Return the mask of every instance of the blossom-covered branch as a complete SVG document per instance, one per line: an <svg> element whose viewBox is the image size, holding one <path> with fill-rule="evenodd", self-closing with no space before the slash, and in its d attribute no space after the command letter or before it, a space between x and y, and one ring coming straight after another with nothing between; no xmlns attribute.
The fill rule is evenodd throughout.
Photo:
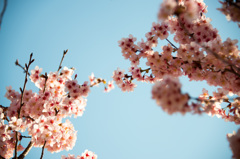
<svg viewBox="0 0 240 159"><path fill-rule="evenodd" d="M1 120L0 125L1 129L0 144L0 155L4 158L12 158L14 153L14 158L23 159L33 147L42 147L42 153L40 157L43 158L44 148L51 152L58 152L64 150L70 150L75 146L77 132L69 120L62 121L64 118L72 116L77 117L82 116L86 106L87 97L90 92L90 88L100 83L106 84L105 89L106 93L115 87L110 82L107 84L106 80L99 78L95 78L93 74L89 77L90 83L86 80L83 84L79 84L75 75L74 79L72 78L75 69L64 67L61 70L64 57L68 51L64 51L58 70L59 71L42 74L41 75L42 69L37 66L31 71L29 78L39 88L39 92L35 93L31 90L26 90L26 84L28 80L28 74L30 65L33 61L31 53L29 63L25 65L25 75L24 86L20 89L20 93L14 90L11 86L7 87L7 91L5 97L11 101L10 106L8 107L0 106L0 113ZM17 142L26 138L30 138L31 139L26 148ZM22 132L26 132L27 129L28 136L22 135ZM22 150L22 152L17 158L17 152Z"/></svg>
<svg viewBox="0 0 240 159"><path fill-rule="evenodd" d="M145 34L146 40L142 40L136 43L137 39L132 35L126 38L122 38L118 43L122 50L122 54L126 60L130 60L131 64L128 74L119 68L113 72L113 78L116 84L120 87L122 91L133 91L136 86L133 82L135 80L143 82L155 83L152 90L152 97L163 110L169 114L178 113L184 114L188 112L195 114L199 114L206 113L212 116L220 117L227 121L231 121L240 124L240 96L240 52L237 45L238 41L229 38L223 41L218 33L218 30L211 25L211 19L206 17L207 7L202 0L163 0L158 13L158 23L153 23L150 31ZM192 81L201 81L205 80L209 85L221 87L217 91L213 92L213 95L209 95L208 91L204 88L202 93L198 98L194 98L190 95L181 91L181 84L177 78L183 75L187 76ZM234 21L239 22L240 12L238 6L240 6L240 1L231 1L220 2L224 5L219 10ZM158 40L168 40L169 44L162 46L162 51L155 51L154 49L159 44ZM146 59L145 66L151 68L143 73L139 65L141 59ZM168 38L169 34L173 34L173 39L179 46L174 45ZM235 154L236 150L232 150L236 158L240 157L239 155ZM229 95L235 95L231 102Z"/></svg>

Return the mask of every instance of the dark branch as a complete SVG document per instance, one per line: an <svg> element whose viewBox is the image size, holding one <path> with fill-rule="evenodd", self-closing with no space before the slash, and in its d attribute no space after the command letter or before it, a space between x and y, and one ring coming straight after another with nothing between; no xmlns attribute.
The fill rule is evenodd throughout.
<svg viewBox="0 0 240 159"><path fill-rule="evenodd" d="M7 0L4 0L4 4L3 9L0 15L0 27L1 29L1 25L4 14L6 10L7 4Z"/></svg>
<svg viewBox="0 0 240 159"><path fill-rule="evenodd" d="M5 112L8 110L8 109L9 108L2 105L0 105L0 108L2 108L4 113Z"/></svg>
<svg viewBox="0 0 240 159"><path fill-rule="evenodd" d="M15 136L16 140L15 147L15 152L14 159L17 159L17 152L18 138L18 134L17 130Z"/></svg>
<svg viewBox="0 0 240 159"><path fill-rule="evenodd" d="M22 136L21 134L20 138L31 138L31 136Z"/></svg>
<svg viewBox="0 0 240 159"><path fill-rule="evenodd" d="M167 39L166 39L170 44L172 46L177 50L179 49L172 43L172 42Z"/></svg>
<svg viewBox="0 0 240 159"><path fill-rule="evenodd" d="M42 159L44 154L44 150L46 143L46 139L42 148L42 151L40 159Z"/></svg>
<svg viewBox="0 0 240 159"><path fill-rule="evenodd" d="M23 152L18 158L19 159L24 159L24 157L28 154L32 147L33 147L34 143L30 141L28 145Z"/></svg>
<svg viewBox="0 0 240 159"><path fill-rule="evenodd" d="M46 86L48 78L46 71L44 76L43 74L42 77L45 78L45 80L43 92L44 93L46 89Z"/></svg>
<svg viewBox="0 0 240 159"><path fill-rule="evenodd" d="M15 65L18 66L24 70L24 73L26 73L26 69L20 64L19 64L18 60L16 60ZM30 77L30 73L28 72L27 73Z"/></svg>
<svg viewBox="0 0 240 159"><path fill-rule="evenodd" d="M34 61L34 59L32 59L33 53L32 54L31 52L30 57L28 64L25 64L26 70L25 75L25 79L23 88L24 89L20 88L21 94L20 109L19 107L18 114L18 120L21 116L21 110L24 104L23 102L23 98L26 86L28 79L27 80L28 75L28 71L30 66ZM15 153L14 158L17 159L17 153L18 137L18 132L16 132L16 138L15 149Z"/></svg>
<svg viewBox="0 0 240 159"><path fill-rule="evenodd" d="M55 115L56 117L59 112L59 109L58 111L56 107L54 110L55 110Z"/></svg>
<svg viewBox="0 0 240 159"><path fill-rule="evenodd" d="M27 82L28 80L27 75L28 77L28 71L30 66L34 61L34 59L32 59L33 53L32 54L31 52L30 57L28 64L25 64L26 67L25 78L23 89L21 88L20 87L21 94L20 109L19 107L18 114L18 118L20 118L21 114L21 109L24 104L23 102L23 98L26 87Z"/></svg>
<svg viewBox="0 0 240 159"><path fill-rule="evenodd" d="M68 49L66 50L64 50L62 58L59 66L58 71L61 71L59 70L63 67L61 66L64 58L68 51Z"/></svg>

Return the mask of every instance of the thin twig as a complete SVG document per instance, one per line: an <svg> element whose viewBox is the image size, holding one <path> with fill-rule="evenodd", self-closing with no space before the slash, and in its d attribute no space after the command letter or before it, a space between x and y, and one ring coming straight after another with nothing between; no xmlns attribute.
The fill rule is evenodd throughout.
<svg viewBox="0 0 240 159"><path fill-rule="evenodd" d="M150 68L146 68L148 69L140 69L141 74L143 72L144 72L148 73L150 69L151 71L151 68Z"/></svg>
<svg viewBox="0 0 240 159"><path fill-rule="evenodd" d="M172 43L172 42L167 39L166 39L170 44L172 46L177 50L179 49Z"/></svg>
<svg viewBox="0 0 240 159"><path fill-rule="evenodd" d="M30 57L28 64L25 64L26 70L25 75L25 79L23 88L24 89L20 88L21 94L20 109L19 107L18 114L18 120L21 116L21 110L24 104L23 102L23 98L26 86L27 80L28 82L27 76L28 78L28 71L30 66L34 61L34 59L32 59L33 53L32 54L31 52ZM18 137L18 133L16 130L16 137L15 135L16 139L15 148L15 153L14 158L17 159L17 153Z"/></svg>
<svg viewBox="0 0 240 159"><path fill-rule="evenodd" d="M7 0L4 0L4 4L3 9L0 15L0 27L1 29L1 25L4 14L6 10L7 4Z"/></svg>
<svg viewBox="0 0 240 159"><path fill-rule="evenodd" d="M59 70L63 67L61 66L64 58L68 51L68 49L66 50L64 50L63 55L61 61L59 65L58 71L61 71Z"/></svg>
<svg viewBox="0 0 240 159"><path fill-rule="evenodd" d="M31 136L22 136L22 135L19 137L24 138L31 138Z"/></svg>
<svg viewBox="0 0 240 159"><path fill-rule="evenodd" d="M56 107L54 110L55 110L55 115L56 117L59 112L59 109L58 111Z"/></svg>
<svg viewBox="0 0 240 159"><path fill-rule="evenodd" d="M31 120L31 121L35 121L36 120L29 116L21 116L24 117Z"/></svg>
<svg viewBox="0 0 240 159"><path fill-rule="evenodd" d="M42 148L42 151L40 159L42 159L44 154L44 150L46 143L46 139Z"/></svg>
<svg viewBox="0 0 240 159"><path fill-rule="evenodd" d="M47 81L48 79L47 73L45 71L45 75L42 77L45 78L44 89L43 88L43 93L45 93Z"/></svg>
<svg viewBox="0 0 240 159"><path fill-rule="evenodd" d="M18 66L24 70L24 74L25 73L27 72L27 73L30 77L30 73L28 72L26 70L21 64L20 65L17 59L15 62L16 67L17 66Z"/></svg>
<svg viewBox="0 0 240 159"><path fill-rule="evenodd" d="M18 138L18 132L16 130L15 139L16 137L15 150L15 154L14 158L17 159L17 152Z"/></svg>
<svg viewBox="0 0 240 159"><path fill-rule="evenodd" d="M27 77L28 75L28 71L30 66L34 61L34 59L32 59L33 53L31 53L30 56L29 63L24 65L26 66L26 68L25 79L23 88L24 89L20 88L21 94L20 109L19 107L18 114L18 118L20 118L21 114L21 109L24 104L23 102L23 98L26 87L27 81L28 81Z"/></svg>

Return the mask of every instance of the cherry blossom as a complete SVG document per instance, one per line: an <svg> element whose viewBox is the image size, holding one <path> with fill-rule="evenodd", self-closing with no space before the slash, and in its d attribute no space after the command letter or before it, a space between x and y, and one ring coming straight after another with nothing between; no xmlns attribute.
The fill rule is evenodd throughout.
<svg viewBox="0 0 240 159"><path fill-rule="evenodd" d="M222 8L218 8L222 13L226 15L227 20L231 21L229 20L231 20L235 22L240 22L240 10L239 12L240 2L238 1L232 1L226 0L228 1L220 1L221 5L222 3Z"/></svg>
<svg viewBox="0 0 240 159"><path fill-rule="evenodd" d="M60 158L63 159L97 159L97 155L95 154L94 153L94 152L86 150L85 149L84 154L83 152L81 156L78 155L76 158L75 155L68 154L68 156L64 156L64 155Z"/></svg>
<svg viewBox="0 0 240 159"><path fill-rule="evenodd" d="M230 144L230 147L233 153L233 156L232 157L237 159L238 158L240 157L240 130L239 128L237 132L238 133L234 132L231 134L227 134L227 138Z"/></svg>
<svg viewBox="0 0 240 159"><path fill-rule="evenodd" d="M43 69L37 66L32 70L28 73L29 66L34 60L31 53L29 62L25 68L21 66L18 61L17 65L24 69L25 77L24 87L20 89L20 93L12 89L12 86L6 87L7 91L5 97L10 100L10 107L5 107L0 105L0 149L0 157L9 158L16 156L18 151L23 151L19 156L19 158L24 158L32 147L42 147L42 155L45 148L50 152L59 152L65 150L70 150L74 147L77 137L77 132L69 120L64 118L73 116L75 117L82 116L86 106L87 101L87 97L90 92L90 88L101 83L105 84L106 92L108 92L114 88L112 80L107 83L104 79L99 78L95 78L93 74L90 77L90 85L87 80L81 84L78 83L76 74L74 79L72 78L75 69L65 67L61 70L61 62L58 71L42 74L41 73ZM28 75L31 80L40 90L36 93L31 90L25 90L26 87ZM19 141L23 140L25 138L31 138L28 146L24 148ZM88 159L90 155L96 158L96 156L91 152L86 151L83 155L85 159ZM23 136L20 131L28 134L30 136ZM67 51L64 51L63 57L64 57Z"/></svg>
<svg viewBox="0 0 240 159"><path fill-rule="evenodd" d="M152 97L161 108L169 114L178 113L184 114L188 112L195 114L200 114L205 113L211 116L216 116L223 119L228 122L233 122L240 125L240 97L240 56L239 58L240 51L237 45L239 41L228 38L223 41L218 33L218 30L211 25L211 19L206 17L207 7L202 0L163 0L158 13L158 23L154 22L150 31L145 34L146 40L142 39L137 42L137 39L132 35L119 41L119 46L122 50L124 58L130 61L129 73L126 73L119 68L113 72L113 79L117 85L122 91L126 91L126 83L130 84L135 81L147 82L154 83L152 90ZM202 93L197 97L192 97L188 94L181 91L181 84L177 78L184 75L191 81L206 81L209 86L218 86L217 91L209 92L205 88ZM227 19L239 23L240 7L240 3L237 1L225 0L227 1L221 2L222 6L219 10L228 17ZM233 152L236 159L240 156L235 155L240 146L234 143L229 145L234 148ZM156 49L161 40L166 40L169 44L161 46L162 50ZM146 69L141 68L143 64L139 64L142 58L145 63ZM173 43L169 38L171 33L173 36ZM230 137L227 138L231 143Z"/></svg>
<svg viewBox="0 0 240 159"><path fill-rule="evenodd" d="M188 111L190 111L190 109L187 103L189 99L188 94L182 94L180 89L181 87L181 85L178 79L170 76L164 76L162 80L158 82L155 83L152 90L152 98L156 100L157 104L162 107L163 110L170 114L172 114L176 112L180 112L180 113L184 114Z"/></svg>
<svg viewBox="0 0 240 159"><path fill-rule="evenodd" d="M6 87L6 92L5 97L11 101L8 107L0 106L0 157L7 158L18 157L18 151L27 151L20 154L18 158L24 158L33 146L42 148L42 156L45 149L53 153L65 150L70 150L74 147L77 136L77 132L69 120L64 118L73 116L76 117L82 116L87 104L87 99L92 87L104 83L104 92L110 92L114 87L113 82L124 92L132 92L136 86L135 81L153 83L152 92L152 97L161 108L170 115L176 113L187 114L185 113L200 114L205 113L211 116L216 116L223 119L228 122L233 122L240 125L240 53L237 40L231 39L222 40L217 29L211 25L211 19L206 17L207 7L202 0L163 0L158 13L158 22L153 22L152 26L145 35L145 39L137 40L137 38L130 34L127 38L122 38L118 43L124 58L130 61L131 65L128 70L128 73L118 67L113 73L113 80L108 82L101 78L97 78L93 73L89 76L89 80L79 84L76 74L73 78L75 68L62 67L62 61L68 50L64 51L63 56L57 71L43 74L43 69L37 66L31 71L28 69L34 60L31 54L29 62L25 67L21 66L17 60L15 64L23 69L25 74L25 79L24 86L20 88L20 92L16 91L10 86ZM181 89L181 84L178 78L184 75L188 77L190 81L206 81L208 85L218 87L216 91L210 92L204 88L199 97L193 97L186 92L184 94ZM218 9L226 15L227 19L239 23L240 21L240 1L235 1L227 0L221 3L223 7ZM235 133L226 135L233 153L233 158L240 158L240 146L239 142L240 130ZM97 155L91 151L85 150L85 152L75 158L75 155L62 156L62 159L97 159ZM34 92L25 88L29 77L39 90L38 92ZM24 139L23 132L29 135L30 140L29 144L25 149L20 143ZM160 40L166 40L169 44L161 46L159 50L157 46L161 44ZM144 60L145 66L139 64Z"/></svg>

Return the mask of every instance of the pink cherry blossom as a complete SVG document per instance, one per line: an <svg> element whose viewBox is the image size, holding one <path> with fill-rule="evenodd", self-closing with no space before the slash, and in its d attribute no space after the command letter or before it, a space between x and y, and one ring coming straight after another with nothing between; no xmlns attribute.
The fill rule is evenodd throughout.
<svg viewBox="0 0 240 159"><path fill-rule="evenodd" d="M81 157L79 154L76 158L75 155L68 154L68 156L66 156L62 155L61 159L97 159L97 156L94 152L86 150L85 149L84 153L82 153Z"/></svg>
<svg viewBox="0 0 240 159"><path fill-rule="evenodd" d="M157 82L153 87L152 92L152 98L156 100L157 104L162 107L163 110L170 114L172 114L178 112L184 114L188 111L190 111L191 110L187 108L190 107L187 105L188 101L189 98L187 94L182 94L180 89L181 87L181 85L178 79L170 76L164 76L162 81Z"/></svg>
<svg viewBox="0 0 240 159"><path fill-rule="evenodd" d="M233 153L233 156L232 157L237 159L238 158L240 157L240 130L239 128L237 132L238 133L234 132L231 134L227 134L227 138L230 144L230 147Z"/></svg>

